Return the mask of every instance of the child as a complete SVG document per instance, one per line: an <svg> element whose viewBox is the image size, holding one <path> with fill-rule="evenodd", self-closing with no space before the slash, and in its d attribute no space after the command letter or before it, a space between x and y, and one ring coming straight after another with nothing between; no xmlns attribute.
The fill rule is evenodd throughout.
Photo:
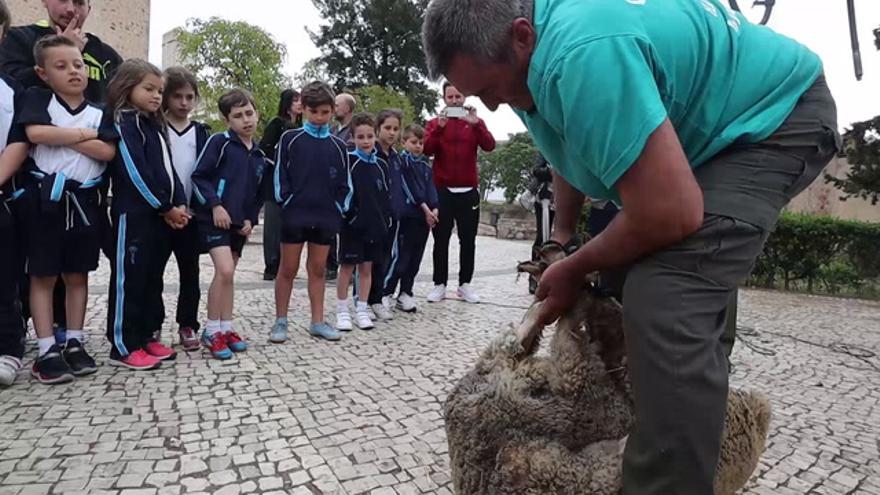
<svg viewBox="0 0 880 495"><path fill-rule="evenodd" d="M113 130L102 124L104 111L85 100L87 76L82 54L73 42L64 37L53 35L40 39L34 49L37 74L51 89L31 88L26 94L19 123L25 127L28 139L34 145L28 170L26 189L21 198L26 232L27 271L30 278L30 307L39 346L39 354L33 365L32 374L41 383L61 383L97 371L96 362L85 352L83 329L87 301L88 273L97 268L100 244L100 217L105 203L99 187L104 180L105 162L114 159L115 147L106 141L113 139ZM53 334L53 290L59 275L65 280L68 328L65 346L57 345Z"/></svg>
<svg viewBox="0 0 880 495"><path fill-rule="evenodd" d="M113 237L114 255L111 261L111 273L107 336L111 345L110 364L135 370L157 369L161 361L173 359L177 353L157 341L155 334L164 321L164 307L162 299L164 264L170 254L170 229L181 230L187 226L190 216L186 208L185 192L171 162L171 152L167 141L166 126L161 109L163 88L162 71L140 58L124 62L108 88L108 102L119 138L117 159L112 163L113 195L111 213L114 229Z"/></svg>
<svg viewBox="0 0 880 495"><path fill-rule="evenodd" d="M438 200L431 169L422 153L423 149L424 129L417 125L409 125L402 134L405 151L401 153L402 183L405 194L405 207L401 215L398 239L399 257L397 265L385 286L385 295L392 298L399 280L401 285L396 307L406 312L416 312L417 308L413 295L414 280L419 270L430 230L438 223Z"/></svg>
<svg viewBox="0 0 880 495"><path fill-rule="evenodd" d="M192 194L192 183L191 176L196 166L197 158L204 148L210 133L209 128L202 123L190 120L190 115L199 99L198 83L194 75L183 67L173 67L165 70L165 90L163 96L164 115L168 123L168 139L174 168L182 184L187 204L191 204ZM177 263L180 280L176 317L181 345L185 351L196 351L200 346L197 334L200 326L198 320L198 309L200 297L199 276L199 261L200 241L195 223L189 223L185 229L172 231L170 236L171 248Z"/></svg>
<svg viewBox="0 0 880 495"><path fill-rule="evenodd" d="M393 221L387 235L383 249L385 254L380 262L373 264L373 278L372 285L369 295L369 304L376 317L381 320L393 320L391 297L385 297L385 284L389 282L397 264L398 254L397 236L398 232L399 219L404 207L404 194L402 184L400 156L394 148L397 143L402 119L402 111L394 109L381 110L377 117L378 149L379 161L386 170L389 183Z"/></svg>
<svg viewBox="0 0 880 495"><path fill-rule="evenodd" d="M18 247L21 243L12 209L16 192L15 175L27 156L29 149L24 129L14 121L21 111L22 91L18 84L12 79L0 73L0 127L0 240L0 304L0 386L11 386L22 366L24 347L25 330L20 309L19 288L20 255ZM0 0L0 44L11 22L10 13L4 1Z"/></svg>
<svg viewBox="0 0 880 495"><path fill-rule="evenodd" d="M214 276L208 292L208 319L201 343L218 359L230 359L233 352L244 352L248 346L233 329L234 273L248 237L257 223L262 201L260 186L266 157L254 139L259 117L253 97L246 90L234 89L223 94L218 101L219 110L229 130L214 135L209 139L192 175L199 235L214 264Z"/></svg>
<svg viewBox="0 0 880 495"><path fill-rule="evenodd" d="M352 134L356 148L349 156L349 173L351 188L345 202L346 219L340 235L338 260L341 266L337 283L337 316L336 329L349 332L353 327L347 296L349 284L356 265L359 276L358 290L359 298L356 304L355 322L359 328L366 330L375 327L368 313L368 296L371 285L372 264L382 260L384 247L391 221L389 184L385 169L378 164L375 148L375 122L370 114L356 114L351 121Z"/></svg>
<svg viewBox="0 0 880 495"><path fill-rule="evenodd" d="M276 321L270 333L270 341L277 343L284 342L288 337L288 311L293 282L298 270L303 244L308 243L307 271L311 318L309 332L313 336L333 341L340 340L340 334L324 321L325 268L330 243L340 230L343 210L342 203L348 192L347 151L345 143L331 134L329 124L334 112L334 94L327 84L315 81L302 89L301 96L306 122L302 128L285 131L278 146L274 177L275 199L282 207L282 249L281 264L275 285Z"/></svg>

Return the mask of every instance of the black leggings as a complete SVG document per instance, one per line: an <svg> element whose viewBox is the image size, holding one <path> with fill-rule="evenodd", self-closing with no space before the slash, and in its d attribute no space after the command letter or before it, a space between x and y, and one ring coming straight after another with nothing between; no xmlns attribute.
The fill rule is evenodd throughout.
<svg viewBox="0 0 880 495"><path fill-rule="evenodd" d="M460 246L460 262L459 285L467 284L472 281L474 271L476 239L480 215L480 194L475 188L467 192L461 193L454 193L446 189L439 190L439 224L433 229L434 243L433 257L434 267L433 281L435 285L447 285L448 279L448 269L449 243L453 228L456 225Z"/></svg>

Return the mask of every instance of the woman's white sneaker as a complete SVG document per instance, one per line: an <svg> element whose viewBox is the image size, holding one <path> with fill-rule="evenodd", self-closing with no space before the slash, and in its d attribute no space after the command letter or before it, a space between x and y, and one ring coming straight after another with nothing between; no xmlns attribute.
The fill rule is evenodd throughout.
<svg viewBox="0 0 880 495"><path fill-rule="evenodd" d="M467 302L472 304L476 304L480 302L480 299L476 292L470 284L462 284L458 289L457 293L460 298Z"/></svg>
<svg viewBox="0 0 880 495"><path fill-rule="evenodd" d="M426 298L428 302L434 303L442 301L446 298L446 285L435 285L433 289L427 294Z"/></svg>

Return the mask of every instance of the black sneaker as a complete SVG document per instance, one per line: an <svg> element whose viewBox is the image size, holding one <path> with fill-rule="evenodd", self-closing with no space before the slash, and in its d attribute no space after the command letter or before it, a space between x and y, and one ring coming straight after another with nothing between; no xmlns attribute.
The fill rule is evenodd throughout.
<svg viewBox="0 0 880 495"><path fill-rule="evenodd" d="M82 376L94 373L98 370L95 360L88 354L80 341L76 339L69 339L63 352L63 359L68 365L72 373L76 376Z"/></svg>
<svg viewBox="0 0 880 495"><path fill-rule="evenodd" d="M56 344L52 346L46 354L35 359L32 369L32 376L41 383L48 384L56 384L69 382L74 380L75 378L70 368L63 358L61 347Z"/></svg>

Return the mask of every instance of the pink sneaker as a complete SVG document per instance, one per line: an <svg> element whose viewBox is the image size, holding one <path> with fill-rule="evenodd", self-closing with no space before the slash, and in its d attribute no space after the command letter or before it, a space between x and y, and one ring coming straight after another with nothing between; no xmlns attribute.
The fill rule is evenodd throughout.
<svg viewBox="0 0 880 495"><path fill-rule="evenodd" d="M175 359L176 355L176 352L170 348L157 341L151 341L146 344L144 349L148 354L162 361Z"/></svg>
<svg viewBox="0 0 880 495"><path fill-rule="evenodd" d="M181 327L179 331L180 341L182 346L185 351L189 352L198 350L200 348L200 344L196 332L193 328L189 327Z"/></svg>
<svg viewBox="0 0 880 495"><path fill-rule="evenodd" d="M111 355L109 362L110 365L114 366L123 367L135 370L151 370L159 367L161 363L159 359L149 354L144 349L140 349L123 358Z"/></svg>

